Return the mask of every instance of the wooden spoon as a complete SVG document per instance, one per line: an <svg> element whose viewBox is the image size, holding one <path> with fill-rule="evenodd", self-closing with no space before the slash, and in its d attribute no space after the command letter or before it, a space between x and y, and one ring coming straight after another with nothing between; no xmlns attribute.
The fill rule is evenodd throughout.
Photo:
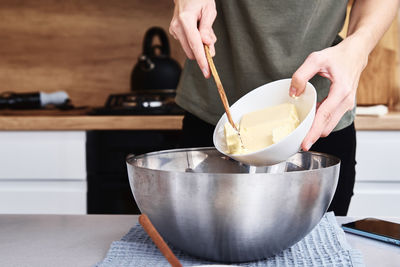
<svg viewBox="0 0 400 267"><path fill-rule="evenodd" d="M168 261L171 265L173 267L182 267L182 265L173 253L161 236L153 225L150 220L146 214L141 214L139 217L139 222L147 233L158 248L163 255Z"/></svg>
<svg viewBox="0 0 400 267"><path fill-rule="evenodd" d="M218 74L214 64L213 60L209 51L209 47L206 45L204 45L206 57L211 70L211 72L217 86L218 91L226 113L228 118L229 123L230 123L235 130L238 131L238 130L231 116L229 105L225 92Z"/></svg>
<svg viewBox="0 0 400 267"><path fill-rule="evenodd" d="M233 120L231 115L228 101L225 92L218 74L216 69L211 55L209 49L208 45L204 44L204 47L207 60L210 67L211 72L215 82L222 102L229 122L233 128L234 129L235 129L239 137L241 144L242 148L244 148L243 142L241 138L240 133Z"/></svg>

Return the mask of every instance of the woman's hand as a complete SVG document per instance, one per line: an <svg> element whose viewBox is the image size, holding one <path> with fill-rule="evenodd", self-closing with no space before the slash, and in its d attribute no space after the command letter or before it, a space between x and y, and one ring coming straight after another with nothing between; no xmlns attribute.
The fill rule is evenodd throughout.
<svg viewBox="0 0 400 267"><path fill-rule="evenodd" d="M213 57L215 53L214 43L216 42L216 37L213 31L212 26L217 14L214 0L175 0L174 14L170 25L169 32L175 39L179 41L185 53L189 59L195 59L206 78L210 78L210 72L206 57L205 55L203 43L209 45L211 54Z"/></svg>
<svg viewBox="0 0 400 267"><path fill-rule="evenodd" d="M355 39L349 37L337 45L317 52L311 53L297 71L292 75L292 82L290 90L290 95L299 95L304 91L307 81L311 79L315 74L328 78L331 82L330 90L328 95L321 103L317 103L317 110L314 121L311 128L302 143L302 149L306 151L321 137L327 137L335 127L345 112L354 108L356 92L361 73L367 64L368 54Z"/></svg>

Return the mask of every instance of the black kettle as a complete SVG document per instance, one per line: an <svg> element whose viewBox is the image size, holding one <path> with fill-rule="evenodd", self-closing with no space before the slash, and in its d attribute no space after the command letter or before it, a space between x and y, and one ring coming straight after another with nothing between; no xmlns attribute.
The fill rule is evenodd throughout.
<svg viewBox="0 0 400 267"><path fill-rule="evenodd" d="M154 89L176 89L181 72L181 67L175 60L170 57L170 48L167 35L163 29L159 27L152 27L146 32L143 43L143 53L134 67L131 74L131 91ZM153 40L157 35L161 44L159 45L153 45Z"/></svg>

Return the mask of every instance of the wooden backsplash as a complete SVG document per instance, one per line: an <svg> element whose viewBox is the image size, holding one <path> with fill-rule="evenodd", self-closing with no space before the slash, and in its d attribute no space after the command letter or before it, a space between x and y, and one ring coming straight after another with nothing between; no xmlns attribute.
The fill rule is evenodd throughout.
<svg viewBox="0 0 400 267"><path fill-rule="evenodd" d="M74 104L79 105L102 106L109 93L129 92L130 73L142 49L142 40L147 29L153 26L160 26L168 32L168 27L173 11L173 1L165 0L148 0L144 1L136 0L68 0L64 1L52 0L0 0L0 92L7 91L15 91L20 92L64 90L68 92ZM176 59L182 64L185 58L178 43L170 36L172 58Z"/></svg>
<svg viewBox="0 0 400 267"><path fill-rule="evenodd" d="M63 1L55 0L0 0L0 91L14 91L21 92L66 90L75 105L102 106L110 93L118 93L129 92L130 73L142 49L142 41L146 30L152 26L162 26L167 32L173 9L173 0L67 0ZM358 103L365 104L385 103L399 110L399 94L398 28L396 22L371 55L368 66L362 76L358 93ZM172 56L182 64L185 57L178 43L170 36Z"/></svg>
<svg viewBox="0 0 400 267"><path fill-rule="evenodd" d="M357 92L357 105L366 105L385 104L392 110L400 111L400 81L399 77L400 73L399 58L399 16L397 16L388 30L372 52L368 59L368 64L361 75ZM340 35L345 37L348 23L348 15L345 24ZM351 6L349 4L347 12L349 14Z"/></svg>

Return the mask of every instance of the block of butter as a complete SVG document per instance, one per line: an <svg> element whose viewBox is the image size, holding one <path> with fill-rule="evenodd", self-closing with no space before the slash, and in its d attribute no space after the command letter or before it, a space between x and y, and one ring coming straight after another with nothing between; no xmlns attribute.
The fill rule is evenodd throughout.
<svg viewBox="0 0 400 267"><path fill-rule="evenodd" d="M242 144L237 131L235 130L229 122L227 122L224 126L225 139L226 141L228 151L226 151L230 154L244 154L248 151L245 151L244 147ZM239 129L239 127L236 123L236 128Z"/></svg>
<svg viewBox="0 0 400 267"><path fill-rule="evenodd" d="M243 141L244 149L242 148L238 134L236 132L229 123L225 124L225 136L227 147L227 153L232 154L243 154L253 152L267 147L278 142L289 134L298 126L300 122L296 108L292 103L285 103L279 105L268 107L264 109L248 113L243 115L240 121L239 128L241 139Z"/></svg>

